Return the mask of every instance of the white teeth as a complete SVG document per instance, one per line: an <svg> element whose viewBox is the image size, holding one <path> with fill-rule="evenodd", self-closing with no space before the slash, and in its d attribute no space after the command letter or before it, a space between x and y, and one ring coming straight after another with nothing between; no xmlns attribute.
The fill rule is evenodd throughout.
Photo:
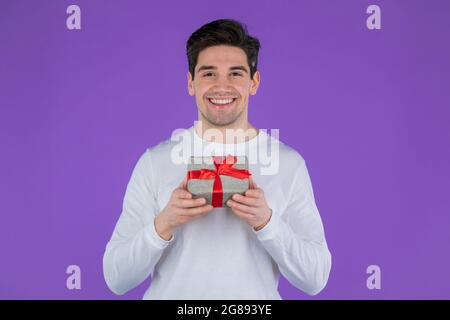
<svg viewBox="0 0 450 320"><path fill-rule="evenodd" d="M232 99L208 99L214 104L228 104L232 102L234 100Z"/></svg>

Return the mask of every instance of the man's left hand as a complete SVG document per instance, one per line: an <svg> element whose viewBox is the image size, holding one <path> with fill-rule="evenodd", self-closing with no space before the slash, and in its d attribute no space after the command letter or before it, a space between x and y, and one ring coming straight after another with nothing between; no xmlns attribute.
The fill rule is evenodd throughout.
<svg viewBox="0 0 450 320"><path fill-rule="evenodd" d="M244 220L257 231L261 230L265 226L266 226L270 219L273 211L268 207L263 190L257 186L253 179L250 176L249 181L249 189L244 193L246 195L234 194L231 199L227 201L227 204L237 216Z"/></svg>

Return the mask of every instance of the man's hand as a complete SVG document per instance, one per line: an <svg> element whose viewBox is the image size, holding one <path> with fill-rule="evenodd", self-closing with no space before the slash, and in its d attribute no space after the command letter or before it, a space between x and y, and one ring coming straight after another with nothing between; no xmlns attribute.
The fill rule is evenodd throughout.
<svg viewBox="0 0 450 320"><path fill-rule="evenodd" d="M171 239L174 229L178 226L205 215L209 213L213 209L212 205L206 203L206 199L204 198L192 199L192 194L187 191L187 177L185 177L178 187L172 193L167 205L155 219L155 228L160 237L168 241Z"/></svg>
<svg viewBox="0 0 450 320"><path fill-rule="evenodd" d="M258 187L251 177L249 179L250 184L249 188L245 193L245 195L235 194L232 196L232 200L228 200L227 203L236 215L244 220L257 231L261 230L269 221L272 214L272 210L268 206L265 199L264 192L261 188Z"/></svg>

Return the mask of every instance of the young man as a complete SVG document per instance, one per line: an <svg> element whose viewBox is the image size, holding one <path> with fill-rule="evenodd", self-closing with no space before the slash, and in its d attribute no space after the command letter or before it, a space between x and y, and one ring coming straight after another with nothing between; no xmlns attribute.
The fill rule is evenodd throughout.
<svg viewBox="0 0 450 320"><path fill-rule="evenodd" d="M234 20L223 19L208 23L193 33L187 43L188 71L188 93L196 99L199 121L186 131L191 145L200 145L201 149L183 148L184 158L193 155L235 155L266 154L274 143L279 149L271 151L271 157L275 157L275 168L263 168L262 161L250 162L250 188L243 195L235 194L225 207L213 207L202 198L195 199L187 190L186 163L180 163L175 156L181 145L182 134L174 134L172 138L146 150L135 166L125 194L122 213L104 253L103 266L106 283L114 293L123 294L151 276L152 281L143 299L281 299L277 289L280 272L297 288L313 296L323 289L327 282L331 266L331 259L305 161L296 151L248 123L248 96L256 94L260 81L260 74L256 67L260 42L246 33L246 27ZM230 138L226 131L241 132Z"/></svg>

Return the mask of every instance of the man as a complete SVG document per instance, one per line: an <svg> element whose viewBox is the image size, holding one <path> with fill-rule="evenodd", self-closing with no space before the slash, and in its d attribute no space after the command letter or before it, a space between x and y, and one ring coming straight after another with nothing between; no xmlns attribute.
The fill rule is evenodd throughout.
<svg viewBox="0 0 450 320"><path fill-rule="evenodd" d="M203 198L195 199L187 189L186 164L174 160L174 149L180 147L180 134L146 150L135 166L125 194L122 212L105 252L103 262L105 279L110 289L117 294L123 294L151 276L151 284L143 299L281 299L277 289L280 272L295 286L310 295L315 295L323 289L327 282L331 266L331 256L328 249L320 216L315 203L312 187L305 161L295 150L280 142L276 160L278 165L275 171L264 174L260 162L250 163L250 187L244 195L236 194L221 208L213 207ZM187 131L192 144L202 144L200 152L189 150L188 155L215 155L219 154L250 155L259 149L267 152L267 142L276 143L275 139L247 122L249 96L256 94L260 81L260 74L256 67L260 42L248 34L245 26L234 20L223 19L208 23L193 33L187 42L188 70L188 93L196 99L199 121ZM235 135L231 141L226 130L244 133Z"/></svg>

